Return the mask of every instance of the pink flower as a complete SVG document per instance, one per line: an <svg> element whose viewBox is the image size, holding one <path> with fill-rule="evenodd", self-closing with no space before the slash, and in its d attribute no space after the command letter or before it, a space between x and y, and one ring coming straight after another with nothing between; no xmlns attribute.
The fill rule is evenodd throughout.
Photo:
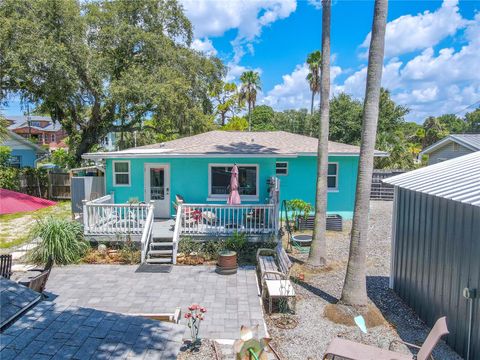
<svg viewBox="0 0 480 360"><path fill-rule="evenodd" d="M197 319L202 320L203 320L203 315L201 314L197 314L196 317Z"/></svg>
<svg viewBox="0 0 480 360"><path fill-rule="evenodd" d="M197 310L199 307L199 305L195 304L190 305L188 308L191 312L192 311Z"/></svg>
<svg viewBox="0 0 480 360"><path fill-rule="evenodd" d="M200 309L200 312L205 313L207 312L207 309L204 307L200 307L199 311Z"/></svg>
<svg viewBox="0 0 480 360"><path fill-rule="evenodd" d="M191 313L187 313L183 316L187 319L188 319L192 317L192 314Z"/></svg>

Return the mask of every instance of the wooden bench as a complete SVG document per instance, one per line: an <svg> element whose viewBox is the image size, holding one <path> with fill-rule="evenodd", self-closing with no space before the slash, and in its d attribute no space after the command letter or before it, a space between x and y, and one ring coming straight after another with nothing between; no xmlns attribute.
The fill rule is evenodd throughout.
<svg viewBox="0 0 480 360"><path fill-rule="evenodd" d="M293 298L293 306L295 309L295 292L290 280L290 272L293 264L286 253L281 244L280 244L274 249L259 249L256 256L257 264L257 270L259 277L259 281L261 288L262 299L268 296L269 300L269 313L272 313L272 302L273 298Z"/></svg>

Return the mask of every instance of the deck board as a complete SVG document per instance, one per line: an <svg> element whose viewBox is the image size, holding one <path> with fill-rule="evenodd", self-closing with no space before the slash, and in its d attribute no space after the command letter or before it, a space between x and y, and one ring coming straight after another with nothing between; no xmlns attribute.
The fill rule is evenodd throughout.
<svg viewBox="0 0 480 360"><path fill-rule="evenodd" d="M153 225L153 237L156 238L169 238L169 239L173 238L173 236L175 221L172 219L155 219Z"/></svg>

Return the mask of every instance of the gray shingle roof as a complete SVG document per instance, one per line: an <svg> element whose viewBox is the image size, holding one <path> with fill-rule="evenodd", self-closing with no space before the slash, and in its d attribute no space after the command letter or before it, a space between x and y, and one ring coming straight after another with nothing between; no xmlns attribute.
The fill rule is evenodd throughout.
<svg viewBox="0 0 480 360"><path fill-rule="evenodd" d="M211 154L218 153L241 154L286 154L317 153L318 142L316 138L280 131L253 132L231 131L211 131L204 133L167 142L139 147L139 149L170 149L177 153L202 153ZM359 153L359 147L330 141L329 144L329 152L338 153Z"/></svg>
<svg viewBox="0 0 480 360"><path fill-rule="evenodd" d="M251 132L231 131L211 131L205 133L156 144L148 145L114 152L99 154L85 154L85 158L115 157L141 155L153 155L167 157L173 155L183 155L187 156L202 155L252 155L279 156L316 155L318 143L316 138L280 131ZM359 147L341 143L329 141L328 147L330 155L340 155L359 154ZM378 157L384 153L377 152Z"/></svg>

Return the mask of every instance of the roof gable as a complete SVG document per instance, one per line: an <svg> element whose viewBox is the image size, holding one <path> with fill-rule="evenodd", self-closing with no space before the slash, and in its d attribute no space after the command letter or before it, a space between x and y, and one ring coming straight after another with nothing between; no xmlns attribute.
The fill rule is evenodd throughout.
<svg viewBox="0 0 480 360"><path fill-rule="evenodd" d="M472 151L480 151L480 134L451 134L439 141L431 145L420 152L420 156L429 154L447 145L452 142L456 143L467 148Z"/></svg>

